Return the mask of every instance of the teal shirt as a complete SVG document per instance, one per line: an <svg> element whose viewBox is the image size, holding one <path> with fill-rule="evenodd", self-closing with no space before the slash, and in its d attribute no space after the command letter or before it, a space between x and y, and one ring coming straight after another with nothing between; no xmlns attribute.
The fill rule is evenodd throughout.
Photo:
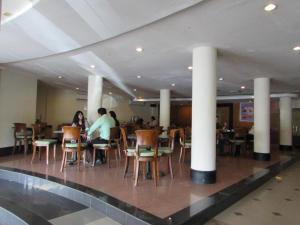
<svg viewBox="0 0 300 225"><path fill-rule="evenodd" d="M100 137L102 139L109 140L110 134L110 128L115 127L115 123L114 119L106 114L103 115L95 121L89 129L88 134L89 137L94 133L96 129L99 129Z"/></svg>

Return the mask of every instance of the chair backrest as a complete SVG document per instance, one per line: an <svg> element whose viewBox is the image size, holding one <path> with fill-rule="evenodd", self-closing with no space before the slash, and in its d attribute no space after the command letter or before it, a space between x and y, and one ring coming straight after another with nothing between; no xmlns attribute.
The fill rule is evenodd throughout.
<svg viewBox="0 0 300 225"><path fill-rule="evenodd" d="M152 149L154 149L154 157L157 157L158 149L158 134L157 130L153 129L155 130L137 130L135 131L137 139L136 146L136 150L138 157L139 155L139 147L141 146L146 147Z"/></svg>
<svg viewBox="0 0 300 225"><path fill-rule="evenodd" d="M32 124L32 141L35 142L33 141L37 140L37 138L40 133L40 128L39 124Z"/></svg>
<svg viewBox="0 0 300 225"><path fill-rule="evenodd" d="M169 146L173 151L174 149L175 139L177 134L179 131L179 129L170 129L169 134Z"/></svg>
<svg viewBox="0 0 300 225"><path fill-rule="evenodd" d="M81 141L80 131L80 127L64 126L63 129L63 134L62 145L64 146L65 141L69 140L71 140L69 141L74 140L78 143L82 142ZM80 146L79 144L78 146Z"/></svg>
<svg viewBox="0 0 300 225"><path fill-rule="evenodd" d="M120 127L122 139L124 148L124 150L127 150L128 148L127 136L126 132L126 128L124 127Z"/></svg>
<svg viewBox="0 0 300 225"><path fill-rule="evenodd" d="M181 145L184 145L185 143L185 136L184 129L183 128L179 128L180 142Z"/></svg>
<svg viewBox="0 0 300 225"><path fill-rule="evenodd" d="M111 141L119 139L119 127L114 127L110 128L110 140L108 141L112 142Z"/></svg>
<svg viewBox="0 0 300 225"><path fill-rule="evenodd" d="M27 133L26 123L14 123L14 135L16 138L18 132L19 133L24 133L25 137Z"/></svg>

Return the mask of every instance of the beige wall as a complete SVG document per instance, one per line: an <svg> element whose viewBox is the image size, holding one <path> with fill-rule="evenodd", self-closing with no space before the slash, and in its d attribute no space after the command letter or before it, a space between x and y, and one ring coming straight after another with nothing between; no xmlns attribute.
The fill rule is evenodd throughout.
<svg viewBox="0 0 300 225"><path fill-rule="evenodd" d="M77 110L82 110L86 117L86 110L87 102L84 95L78 95L75 91L62 89L60 88L55 88L44 83L38 81L38 89L36 114L38 119L49 124L53 126L53 129L56 129L58 124L65 123L71 123L74 115ZM111 110L115 111L120 122L128 122L133 115L137 115L144 118L145 122L149 121L151 115L157 116L157 108L151 109L150 104L141 105L129 104L129 98L125 95L112 95L112 96L104 94L102 101L102 106L106 108L109 112Z"/></svg>
<svg viewBox="0 0 300 225"><path fill-rule="evenodd" d="M27 126L31 126L31 124L35 122L36 112L37 79L31 74L22 71L11 69L6 69L0 72L0 135L0 148L5 147L13 146L14 140L13 135L13 131L12 127L14 122L22 122L27 124Z"/></svg>

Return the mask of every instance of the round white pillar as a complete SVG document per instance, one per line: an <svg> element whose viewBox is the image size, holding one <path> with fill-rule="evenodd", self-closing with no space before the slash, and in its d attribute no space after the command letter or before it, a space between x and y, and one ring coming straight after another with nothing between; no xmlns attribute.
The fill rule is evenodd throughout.
<svg viewBox="0 0 300 225"><path fill-rule="evenodd" d="M102 104L102 95L103 83L103 79L101 76L95 75L90 75L88 78L88 95L87 114L87 118L89 123L92 124L94 121L98 119L98 111L97 113L98 108L100 108Z"/></svg>
<svg viewBox="0 0 300 225"><path fill-rule="evenodd" d="M160 91L160 116L159 123L161 127L162 125L164 129L167 129L170 125L170 90L168 89L163 89L161 90Z"/></svg>
<svg viewBox="0 0 300 225"><path fill-rule="evenodd" d="M280 112L280 149L287 150L291 150L292 148L292 101L291 97L281 97L279 102Z"/></svg>
<svg viewBox="0 0 300 225"><path fill-rule="evenodd" d="M271 157L270 152L270 78L255 78L254 81L254 153L253 157L257 160L261 160L265 161L270 160Z"/></svg>
<svg viewBox="0 0 300 225"><path fill-rule="evenodd" d="M217 50L212 47L198 47L193 50L193 64L192 87L192 138L191 161L191 178L194 183L216 183L216 70Z"/></svg>

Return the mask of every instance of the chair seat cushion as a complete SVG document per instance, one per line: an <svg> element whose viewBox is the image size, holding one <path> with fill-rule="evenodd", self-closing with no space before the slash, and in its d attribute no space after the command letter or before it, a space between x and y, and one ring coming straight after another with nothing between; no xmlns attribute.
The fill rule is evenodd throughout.
<svg viewBox="0 0 300 225"><path fill-rule="evenodd" d="M186 142L184 146L186 148L191 148L191 143L187 142Z"/></svg>
<svg viewBox="0 0 300 225"><path fill-rule="evenodd" d="M40 139L42 140L37 140L36 139L35 144L46 144L44 145L48 144L52 144L57 143L57 140L53 139Z"/></svg>
<svg viewBox="0 0 300 225"><path fill-rule="evenodd" d="M19 139L24 139L25 137L25 135L16 135L16 138ZM27 135L27 137L26 135L27 139L31 139L32 137L32 135Z"/></svg>
<svg viewBox="0 0 300 225"><path fill-rule="evenodd" d="M134 156L135 152L136 149L134 148L128 148L126 154L128 156Z"/></svg>
<svg viewBox="0 0 300 225"><path fill-rule="evenodd" d="M99 149L104 149L110 147L110 145L108 144L93 144L93 147Z"/></svg>
<svg viewBox="0 0 300 225"><path fill-rule="evenodd" d="M153 157L154 155L154 151L152 150L148 151L150 150L141 150L140 153L140 157ZM158 152L158 153L159 158L162 154L162 152Z"/></svg>
<svg viewBox="0 0 300 225"><path fill-rule="evenodd" d="M162 153L163 154L171 154L173 152L171 148L167 147L159 147L158 151Z"/></svg>
<svg viewBox="0 0 300 225"><path fill-rule="evenodd" d="M78 144L76 143L66 143L65 146L67 148L77 148ZM85 143L81 143L81 147L85 147L88 145Z"/></svg>
<svg viewBox="0 0 300 225"><path fill-rule="evenodd" d="M240 145L246 142L243 140L229 140L229 142L236 145Z"/></svg>

